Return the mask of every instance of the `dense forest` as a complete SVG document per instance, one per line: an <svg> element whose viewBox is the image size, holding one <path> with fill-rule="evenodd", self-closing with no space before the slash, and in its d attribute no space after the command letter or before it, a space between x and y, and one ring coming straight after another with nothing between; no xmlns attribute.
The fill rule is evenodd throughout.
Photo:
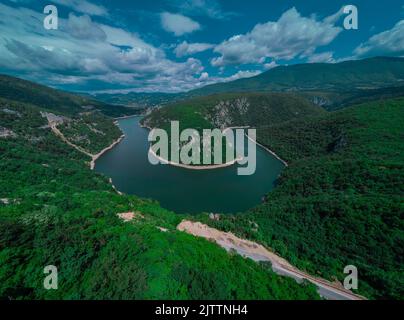
<svg viewBox="0 0 404 320"><path fill-rule="evenodd" d="M106 177L89 170L89 157L66 144L49 129L47 119L40 113L55 111L29 104L1 99L0 104L0 228L0 299L320 299L315 287L307 283L297 284L294 280L276 275L267 264L261 265L226 251L211 242L177 231L176 227L184 217L163 209L156 202L135 197L117 194ZM69 138L84 135L97 147L103 140L105 148L116 134L112 119L108 119L98 112L82 115L75 113L68 116L75 121L64 130ZM56 265L59 273L59 290L44 290L44 267L48 265ZM130 211L137 215L133 221L125 223L116 214ZM104 134L90 135L87 131L89 123L99 131Z"/></svg>
<svg viewBox="0 0 404 320"><path fill-rule="evenodd" d="M284 123L258 128L258 140L276 152L284 159L289 162L289 166L280 177L277 188L266 197L265 203L244 213L224 216L220 221L212 221L202 214L199 218L214 226L263 243L301 268L330 279L344 279L343 267L352 264L359 269L359 292L370 298L403 299L404 232L403 205L404 179L404 158L402 120L404 116L404 98L369 103L322 115L289 121Z"/></svg>
<svg viewBox="0 0 404 320"><path fill-rule="evenodd" d="M61 108L60 113L53 103L48 107L45 100L30 99L31 103L24 102L20 93L16 100L0 98L0 299L319 299L316 289L311 285L275 275L268 265L260 264L225 251L214 244L177 231L176 226L185 217L161 208L157 202L132 196L117 194L106 177L89 170L90 157L69 146L51 131L45 112L61 119L58 127L68 140L94 154L122 135L106 110L94 108ZM403 215L403 138L404 98L387 99L381 92L374 101L327 113L304 95L286 93L266 94L223 94L179 102L153 112L144 122L149 126L166 125L172 120L180 120L185 127L206 128L245 125L256 127L259 141L285 159L289 164L277 181L277 188L266 196L262 204L245 212L233 215L221 215L219 220L211 220L206 213L192 218L218 228L261 243L307 272L332 280L342 280L344 266L353 264L359 269L359 293L369 298L382 299L403 299L404 220ZM57 265L60 273L60 290L48 291L43 288L43 268L47 265ZM116 214L133 211L135 219L128 223L123 222ZM359 101L373 99L362 96ZM15 92L25 91L18 86Z"/></svg>
<svg viewBox="0 0 404 320"><path fill-rule="evenodd" d="M25 80L9 76L0 74L0 98L26 103L30 103L42 108L55 111L62 114L69 114L93 110L99 110L104 114L113 117L131 115L139 111L131 108L120 105L113 105L97 101L88 97L81 96L54 89Z"/></svg>
<svg viewBox="0 0 404 320"><path fill-rule="evenodd" d="M168 128L171 120L180 120L180 125L181 129L192 128L196 129L215 128L224 128L234 126L261 126L270 123L278 123L297 118L325 113L324 109L311 103L308 99L296 94L278 93L225 93L175 102L153 112L142 120L143 123L151 127Z"/></svg>
<svg viewBox="0 0 404 320"><path fill-rule="evenodd" d="M337 93L368 88L375 89L402 85L402 80L404 77L404 58L396 57L373 57L368 59L344 61L339 63L310 63L298 64L287 66L279 66L262 73L254 77L234 81L226 83L213 84L199 89L194 90L188 93L189 96L200 96L209 95L217 93L236 92L252 92L261 91L266 92L283 91L288 92L293 91L297 92L310 91L324 91Z"/></svg>

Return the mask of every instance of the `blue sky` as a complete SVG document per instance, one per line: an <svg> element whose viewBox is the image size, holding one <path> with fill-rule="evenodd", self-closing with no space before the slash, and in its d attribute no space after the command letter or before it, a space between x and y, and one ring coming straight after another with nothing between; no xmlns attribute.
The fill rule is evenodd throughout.
<svg viewBox="0 0 404 320"><path fill-rule="evenodd" d="M0 72L17 76L66 90L94 92L171 92L186 91L212 83L228 81L255 75L280 65L311 62L326 62L333 63L349 59L358 59L377 55L404 56L404 2L395 0L383 1L354 0L350 1L296 0L155 0L151 1L123 0L55 0L51 1L25 0L0 0ZM344 5L356 5L359 15L359 30L344 30L343 25L344 16L342 9ZM43 26L44 15L43 10L47 4L53 4L58 8L59 23L58 30L46 30Z"/></svg>

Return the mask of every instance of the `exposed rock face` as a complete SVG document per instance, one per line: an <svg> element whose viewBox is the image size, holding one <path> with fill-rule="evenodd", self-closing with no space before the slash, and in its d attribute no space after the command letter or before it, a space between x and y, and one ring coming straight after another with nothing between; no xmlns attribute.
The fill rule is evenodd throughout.
<svg viewBox="0 0 404 320"><path fill-rule="evenodd" d="M84 105L86 106L81 106L82 109L87 110L91 110L95 109L95 107L91 105Z"/></svg>
<svg viewBox="0 0 404 320"><path fill-rule="evenodd" d="M208 115L208 120L212 122L215 127L223 129L227 128L231 126L235 123L235 117L240 117L244 116L248 112L250 105L247 98L243 97L244 98L238 98L232 101L226 100L228 101L221 101L215 106L214 106L212 115Z"/></svg>
<svg viewBox="0 0 404 320"><path fill-rule="evenodd" d="M328 151L331 152L337 152L344 148L348 145L348 141L345 135L343 134L341 134L335 141L328 146Z"/></svg>
<svg viewBox="0 0 404 320"><path fill-rule="evenodd" d="M0 138L14 138L18 136L12 131L4 127L1 127L0 125Z"/></svg>
<svg viewBox="0 0 404 320"><path fill-rule="evenodd" d="M21 114L17 111L6 108L1 109L2 112L8 114L14 115L20 118L21 118Z"/></svg>
<svg viewBox="0 0 404 320"><path fill-rule="evenodd" d="M330 101L329 101L325 98L324 97L314 96L311 100L314 104L322 107L327 106L331 104Z"/></svg>
<svg viewBox="0 0 404 320"><path fill-rule="evenodd" d="M118 216L121 219L125 222L127 222L131 221L135 219L144 219L145 217L139 212L126 212L124 213L119 213Z"/></svg>
<svg viewBox="0 0 404 320"><path fill-rule="evenodd" d="M93 132L100 135L105 136L105 133L95 128L96 124L94 122L92 125L88 124L87 125L88 128Z"/></svg>
<svg viewBox="0 0 404 320"><path fill-rule="evenodd" d="M220 214L218 214L210 213L209 216L210 219L215 221L219 221L220 219Z"/></svg>
<svg viewBox="0 0 404 320"><path fill-rule="evenodd" d="M47 119L50 125L58 125L62 124L66 122L70 122L72 120L68 118L63 116L59 116L52 113L42 112L41 110L41 116Z"/></svg>

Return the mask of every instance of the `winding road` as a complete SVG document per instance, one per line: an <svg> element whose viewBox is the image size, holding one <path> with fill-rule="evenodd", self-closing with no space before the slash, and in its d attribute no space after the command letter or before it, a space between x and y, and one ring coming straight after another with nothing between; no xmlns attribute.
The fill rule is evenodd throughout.
<svg viewBox="0 0 404 320"><path fill-rule="evenodd" d="M324 298L328 300L366 300L366 298L345 289L341 284L333 283L324 279L312 276L300 270L293 266L286 260L280 257L267 249L263 246L254 242L236 237L234 234L217 230L201 223L183 220L177 227L178 230L199 237L214 241L219 245L228 251L232 251L252 260L258 262L270 262L275 273L295 279L299 283L306 280L314 284L318 289L318 293Z"/></svg>

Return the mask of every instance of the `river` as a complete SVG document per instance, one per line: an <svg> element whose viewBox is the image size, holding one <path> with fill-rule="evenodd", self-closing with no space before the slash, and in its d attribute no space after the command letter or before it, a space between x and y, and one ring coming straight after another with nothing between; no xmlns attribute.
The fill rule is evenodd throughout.
<svg viewBox="0 0 404 320"><path fill-rule="evenodd" d="M234 213L244 211L259 204L264 196L274 188L274 184L284 166L278 159L257 145L257 166L255 174L248 176L237 176L237 165L213 170L192 170L166 165L153 165L149 163L148 156L149 145L148 138L149 130L141 127L139 123L141 116L117 120L118 124L125 135L123 141L96 161L95 170L111 178L116 188L121 192L159 201L162 207L172 210L178 213L189 213L193 214L203 212L226 213Z"/></svg>

